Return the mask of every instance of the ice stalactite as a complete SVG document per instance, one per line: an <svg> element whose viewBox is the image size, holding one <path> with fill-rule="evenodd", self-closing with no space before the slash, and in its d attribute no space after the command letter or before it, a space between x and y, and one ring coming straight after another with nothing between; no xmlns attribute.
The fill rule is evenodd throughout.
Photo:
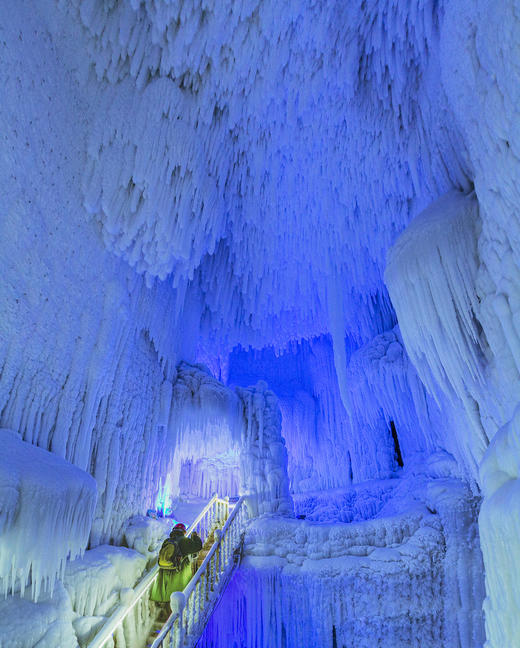
<svg viewBox="0 0 520 648"><path fill-rule="evenodd" d="M243 424L239 399L234 392L211 376L205 367L181 363L178 367L177 376L172 389L168 427L172 432L172 463L169 469L169 492L176 495L182 493L200 497L206 497L218 492L220 496L238 494L240 442Z"/></svg>
<svg viewBox="0 0 520 648"><path fill-rule="evenodd" d="M89 163L85 176L85 206L90 213L96 214L102 225L105 244L148 278L150 284L156 276L162 280L174 273L176 287L191 279L204 254L214 252L216 243L223 235L225 212L216 188L216 179L208 167L208 154L191 121L196 107L194 100L165 77L148 84L141 94L136 94L133 82L122 83L104 97L108 105L100 110L105 115L99 140L93 137L89 150Z"/></svg>
<svg viewBox="0 0 520 648"><path fill-rule="evenodd" d="M37 601L43 592L52 594L57 577L63 577L67 558L80 556L86 547L93 518L97 494L95 481L90 475L55 455L25 442L13 431L0 429L0 445L2 449L0 456L0 588L4 594L21 591L22 596L29 583L33 601Z"/></svg>
<svg viewBox="0 0 520 648"><path fill-rule="evenodd" d="M179 481L179 489L181 497L189 497L194 495L209 499L214 493L234 497L240 492L240 477L239 452L225 452L209 457L188 460L182 463Z"/></svg>
<svg viewBox="0 0 520 648"><path fill-rule="evenodd" d="M276 0L256 0L237 9L235 2L152 2L107 4L99 0L61 0L60 7L82 27L88 55L82 65L94 69L89 82L96 86L100 105L88 138L87 163L83 178L84 204L100 227L107 247L145 276L149 285L161 277L184 294L193 285L203 304L203 343L228 350L241 341L260 348L267 342L282 350L289 341L333 332L338 354L347 329L363 343L395 322L382 279L386 249L418 209L454 184L467 187L466 150L452 126L451 111L439 82L441 72L435 57L442 15L437 3L420 1L409 4L351 2L348 7L323 1L292 4L281 15ZM345 363L337 356L341 386ZM310 262L300 263L304 252Z"/></svg>
<svg viewBox="0 0 520 648"><path fill-rule="evenodd" d="M479 404L485 401L484 390L487 344L478 320L479 306L476 284L478 268L477 239L480 223L477 200L474 195L467 196L452 190L415 218L390 250L385 276L407 351L421 379L433 395L445 393L455 409L463 406L471 426L472 433L459 441L459 458L472 478L476 480L478 465L488 441L478 410Z"/></svg>

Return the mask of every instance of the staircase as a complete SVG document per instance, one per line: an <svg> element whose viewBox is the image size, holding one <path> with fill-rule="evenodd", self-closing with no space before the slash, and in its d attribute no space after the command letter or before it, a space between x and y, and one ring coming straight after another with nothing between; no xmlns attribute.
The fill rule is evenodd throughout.
<svg viewBox="0 0 520 648"><path fill-rule="evenodd" d="M222 529L217 528L209 533L201 554L207 551L206 555L200 556L200 562L196 573L183 592L175 592L171 598L172 612L150 648L194 648L203 631L233 572L240 559L244 532L248 519L247 510L242 496L230 513ZM214 535L214 542L211 542L211 535Z"/></svg>
<svg viewBox="0 0 520 648"><path fill-rule="evenodd" d="M132 621L135 627L135 619L130 619L131 615L143 617L143 610L154 604L149 601L150 590L159 572L158 565L151 569L136 586L131 600L126 606L119 606L87 648L142 648L147 645L156 648L192 648L196 644L240 557L243 534L249 518L243 496L239 499L235 506L230 506L228 499L222 499L215 495L188 528L187 535L196 531L204 543L196 563L197 571L183 592L175 592L172 596L172 613L168 618L163 610L153 623L147 641L134 646L125 639L125 624Z"/></svg>

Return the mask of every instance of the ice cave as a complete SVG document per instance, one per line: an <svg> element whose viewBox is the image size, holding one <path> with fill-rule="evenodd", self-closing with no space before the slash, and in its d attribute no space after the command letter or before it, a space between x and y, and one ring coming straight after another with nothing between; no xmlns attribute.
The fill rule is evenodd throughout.
<svg viewBox="0 0 520 648"><path fill-rule="evenodd" d="M520 0L0 0L0 631L2 648L520 648Z"/></svg>

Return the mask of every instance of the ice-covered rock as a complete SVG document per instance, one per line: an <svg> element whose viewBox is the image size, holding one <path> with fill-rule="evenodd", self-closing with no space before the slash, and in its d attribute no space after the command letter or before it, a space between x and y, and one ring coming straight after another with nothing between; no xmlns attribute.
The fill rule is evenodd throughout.
<svg viewBox="0 0 520 648"><path fill-rule="evenodd" d="M10 430L0 429L0 518L1 522L0 543L0 583L4 594L19 590L23 593L29 582L32 598L37 601L42 590L53 592L56 577L62 577L67 559L79 556L86 547L91 527L96 500L96 484L91 476L56 455L21 440L18 434Z"/></svg>
<svg viewBox="0 0 520 648"><path fill-rule="evenodd" d="M125 588L131 588L135 585L146 568L147 562L147 557L130 548L101 545L93 549L86 551L82 558L77 559L68 563L64 575L63 582L70 596L73 609L79 616L106 616L116 605L120 603L121 593Z"/></svg>
<svg viewBox="0 0 520 648"><path fill-rule="evenodd" d="M245 558L203 636L201 646L225 645L238 639L246 644L266 648L285 644L305 647L341 645L350 648L403 647L417 645L473 648L482 644L484 638L481 606L484 594L482 566L475 515L478 501L462 481L451 478L432 479L424 474L396 480L396 488L384 511L379 511L378 518L348 524L275 519L258 520L250 525L245 538Z"/></svg>
<svg viewBox="0 0 520 648"><path fill-rule="evenodd" d="M68 594L61 583L57 583L51 597L49 593L42 595L37 603L18 595L0 598L0 648L74 648L78 648L78 644L73 626L73 612Z"/></svg>

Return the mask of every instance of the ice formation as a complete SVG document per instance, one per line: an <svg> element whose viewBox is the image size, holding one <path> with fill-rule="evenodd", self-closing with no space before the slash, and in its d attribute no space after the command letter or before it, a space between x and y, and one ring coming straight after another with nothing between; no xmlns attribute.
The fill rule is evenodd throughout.
<svg viewBox="0 0 520 648"><path fill-rule="evenodd" d="M96 485L92 477L54 454L22 441L14 431L0 429L0 527L0 588L4 596L12 592L21 591L22 596L29 583L32 598L37 601L42 590L52 595L56 576L63 576L67 558L79 556L86 547L92 522L96 500Z"/></svg>
<svg viewBox="0 0 520 648"><path fill-rule="evenodd" d="M515 646L519 591L510 557L516 550L516 412L520 379L519 66L520 21L515 0L491 3L486 0L355 0L347 3L307 0L280 5L274 0L129 0L33 0L2 2L7 19L1 24L0 181L0 425L22 454L51 452L57 473L79 476L57 484L71 495L50 505L53 479L46 476L37 496L49 505L41 533L59 532L48 562L34 555L30 594L54 584L54 600L42 592L37 604L15 594L2 603L0 644L19 645L10 619L17 609L34 620L26 640L46 648L71 644L72 624L83 641L100 620L71 616L70 596L104 605L93 593L69 594L54 577L85 548L124 542L150 559L160 526L142 522L146 509L179 493L207 495L214 489L249 493L251 510L269 515L292 512L292 489L297 511L311 520L257 523L245 571L237 575L230 593L244 617L217 615L210 632L221 637L236 623L253 638L275 618L274 639L306 641L293 626L280 625L279 605L296 606L307 582L319 600L301 626L318 628L325 645L339 645L348 635L371 645L351 611L355 606L327 577L336 563L306 569L285 556L269 557L277 533L334 542L366 525L376 535L412 524L410 537L367 557L343 555L349 565L368 566L372 580L339 568L338 577L368 610L374 586L402 593L399 617L374 616L370 632L395 644L435 641L448 647L481 645L479 558L473 523L478 505L459 478L485 497L478 523L485 563L487 647ZM0 575L4 589L12 588L12 558L31 551L24 538L12 546L38 502L23 497L40 474L33 459L17 483L18 452L1 455ZM417 517L403 509L393 517L392 505L412 498L419 468L435 464L441 474L428 476L431 492ZM403 574L416 578L432 605L411 606ZM127 587L109 589L100 567L100 589L110 602ZM243 594L262 588L266 594L247 608ZM259 550L256 532L274 536ZM458 617L449 609L459 594ZM462 557L463 538L472 550ZM432 610L449 624L442 629Z"/></svg>
<svg viewBox="0 0 520 648"><path fill-rule="evenodd" d="M69 596L74 614L73 625L80 645L85 645L97 632L117 605L121 604L142 575L147 565L147 557L129 548L101 545L91 550L87 551L83 557L68 563L63 582ZM143 635L147 634L151 621L147 627L143 624ZM163 526L163 537L167 533Z"/></svg>
<svg viewBox="0 0 520 648"><path fill-rule="evenodd" d="M291 490L298 492L320 489L341 488L361 479L361 474L352 474L352 457L350 453L356 432L342 402L336 378L331 340L329 336L303 341L277 356L271 347L260 351L237 349L230 355L226 376L229 382L247 385L264 378L277 395L282 416L282 434L287 443L288 457L288 468ZM358 465L367 471L371 468L362 465L361 456ZM370 476L378 476L376 466Z"/></svg>
<svg viewBox="0 0 520 648"><path fill-rule="evenodd" d="M35 646L49 648L77 648L78 644L72 625L73 613L70 601L66 591L61 583L56 584L52 597L47 592L37 604L26 598L21 598L19 594L6 598L0 597L0 648L27 648Z"/></svg>
<svg viewBox="0 0 520 648"><path fill-rule="evenodd" d="M426 452L431 453L440 448L449 447L449 440L442 438L442 428L446 423L446 413L442 414L434 400L428 394L404 348L398 327L377 336L352 354L346 373L349 410L355 429L364 431L363 436L354 436L350 453L354 464L352 469L359 481L375 477L388 477L397 469L397 452L405 466L418 453ZM392 438L392 424L397 439Z"/></svg>
<svg viewBox="0 0 520 648"><path fill-rule="evenodd" d="M391 249L386 270L386 279L407 349L423 381L433 394L443 392L452 397L455 405L461 402L474 429L474 438L466 449L468 457L464 457L470 474L475 474L488 440L477 411L478 396L483 389L486 342L477 318L478 308L476 281L478 268L477 235L479 226L478 203L475 196L466 196L452 190L415 218Z"/></svg>
<svg viewBox="0 0 520 648"><path fill-rule="evenodd" d="M481 607L484 594L481 573L482 567L475 514L478 502L464 483L450 476L450 460L446 458L442 461L433 461L427 469L411 470L408 480L394 480L394 495L372 520L347 524L331 520L317 524L298 520L258 521L250 527L246 541L246 558L201 640L201 646L228 645L234 641L246 646L335 646L376 648L382 646L463 646L468 648L483 644Z"/></svg>
<svg viewBox="0 0 520 648"><path fill-rule="evenodd" d="M215 379L203 368L183 364L179 365L178 378L173 387L171 425L177 429L177 444L171 472L178 477L177 489L188 488L192 495L204 496L209 494L208 484L204 480L216 479L212 484L217 484L219 479L227 494L248 494L249 504L256 513L290 513L292 508L287 471L287 453L281 433L281 415L276 397L267 387L266 383L259 382L255 387L230 389ZM197 462L201 459L212 466L204 476L197 470ZM228 468L218 472L222 454L229 457Z"/></svg>
<svg viewBox="0 0 520 648"><path fill-rule="evenodd" d="M486 625L486 635L490 646L508 645L513 638L520 636L520 621L518 615L517 585L519 574L517 555L520 534L519 499L519 473L518 458L520 439L520 410L517 408L511 421L498 431L485 454L480 468L481 482L485 499L481 508L479 518L482 549L486 566L486 591L487 595L485 603Z"/></svg>

